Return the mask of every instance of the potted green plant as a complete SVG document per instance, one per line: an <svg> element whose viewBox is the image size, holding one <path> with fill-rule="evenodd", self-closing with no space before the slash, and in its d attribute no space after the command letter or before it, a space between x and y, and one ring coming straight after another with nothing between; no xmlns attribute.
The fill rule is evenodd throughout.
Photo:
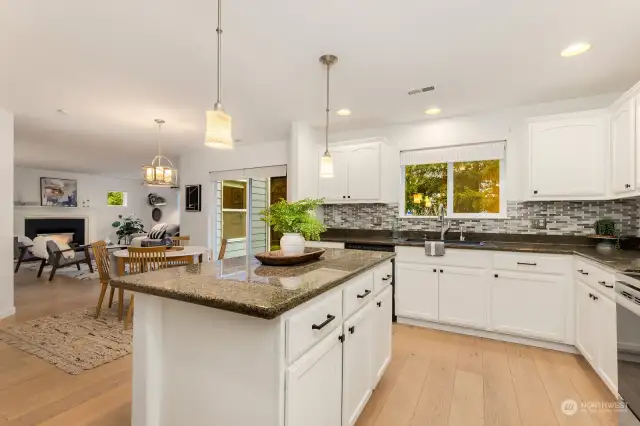
<svg viewBox="0 0 640 426"><path fill-rule="evenodd" d="M141 219L133 215L125 217L122 215L118 215L118 220L112 223L112 227L117 228L116 233L118 237L118 244L124 238L125 244L129 244L131 235L144 232L144 225Z"/></svg>
<svg viewBox="0 0 640 426"><path fill-rule="evenodd" d="M323 204L324 199L314 199L307 198L294 202L289 202L283 199L273 204L269 207L261 212L263 220L277 232L282 232L283 236L280 240L280 246L285 256L300 254L304 253L305 239L310 240L320 240L320 234L326 230L324 226L312 213L319 206Z"/></svg>
<svg viewBox="0 0 640 426"><path fill-rule="evenodd" d="M619 248L619 235L616 229L616 223L611 219L604 218L596 221L593 226L594 234L592 237L600 240L596 246L596 250L602 254L610 254L614 252L616 248ZM613 240L617 241L614 247Z"/></svg>

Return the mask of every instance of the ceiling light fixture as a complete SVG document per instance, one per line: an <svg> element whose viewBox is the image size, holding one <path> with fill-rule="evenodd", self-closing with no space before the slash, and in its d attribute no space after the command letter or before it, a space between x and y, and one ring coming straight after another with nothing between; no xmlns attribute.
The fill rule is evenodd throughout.
<svg viewBox="0 0 640 426"><path fill-rule="evenodd" d="M157 118L155 121L158 125L158 133L157 137L158 145L158 154L152 161L150 165L143 166L143 183L149 186L168 187L177 186L177 169L173 167L172 162L166 157L161 154L161 129L165 121ZM165 160L168 165L163 165L163 160Z"/></svg>
<svg viewBox="0 0 640 426"><path fill-rule="evenodd" d="M325 145L326 149L324 154L321 159L320 170L320 177L325 178L333 178L334 174L333 161L328 149L330 106L330 69L338 60L337 56L333 55L324 55L319 58L320 62L326 66L327 75L326 98L326 112L325 135Z"/></svg>
<svg viewBox="0 0 640 426"><path fill-rule="evenodd" d="M221 101L221 97L222 64L221 60L222 48L222 34L223 34L221 22L221 0L218 0L218 25L216 30L217 36L217 100L214 106L213 110L206 111L206 121L205 146L218 149L233 149L234 143L232 136L232 119L224 110Z"/></svg>
<svg viewBox="0 0 640 426"><path fill-rule="evenodd" d="M344 108L339 110L335 113L339 116L350 116L351 114L351 110Z"/></svg>
<svg viewBox="0 0 640 426"><path fill-rule="evenodd" d="M572 44L563 50L561 52L561 56L566 57L571 57L579 55L586 52L591 49L591 45L585 42L576 43Z"/></svg>
<svg viewBox="0 0 640 426"><path fill-rule="evenodd" d="M437 107L432 107L434 108L430 108L424 111L425 114L430 115L436 115L440 113L441 113L441 109Z"/></svg>

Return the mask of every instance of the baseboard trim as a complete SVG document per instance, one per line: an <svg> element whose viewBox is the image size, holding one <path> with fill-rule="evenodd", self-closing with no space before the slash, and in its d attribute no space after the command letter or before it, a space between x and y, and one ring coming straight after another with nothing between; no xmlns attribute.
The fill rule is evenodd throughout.
<svg viewBox="0 0 640 426"><path fill-rule="evenodd" d="M452 325L408 318L398 316L397 323L456 333L485 338L519 344L537 347L576 354L580 353L575 346L567 344L541 340L520 336L511 335L495 332L475 329Z"/></svg>
<svg viewBox="0 0 640 426"><path fill-rule="evenodd" d="M0 311L0 319L2 319L15 315L16 309L15 311L15 306L13 306L9 308L2 311Z"/></svg>

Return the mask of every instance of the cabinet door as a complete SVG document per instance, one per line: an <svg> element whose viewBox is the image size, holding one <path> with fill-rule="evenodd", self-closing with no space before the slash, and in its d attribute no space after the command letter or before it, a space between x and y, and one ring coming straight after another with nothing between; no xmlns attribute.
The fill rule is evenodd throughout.
<svg viewBox="0 0 640 426"><path fill-rule="evenodd" d="M332 178L327 178L319 177L319 185L318 189L319 197L324 198L329 202L346 201L347 197L347 165L348 153L338 150L331 150L331 155L333 159L334 175ZM320 161L321 154L318 161Z"/></svg>
<svg viewBox="0 0 640 426"><path fill-rule="evenodd" d="M596 331L598 327L594 302L592 298L593 290L586 284L578 280L575 284L576 316L576 346L591 365L595 367L597 363Z"/></svg>
<svg viewBox="0 0 640 426"><path fill-rule="evenodd" d="M375 388L385 371L391 359L392 329L392 288L388 287L375 299L374 308L375 313L374 316L373 347L372 380L372 387Z"/></svg>
<svg viewBox="0 0 640 426"><path fill-rule="evenodd" d="M372 363L372 339L374 316L373 304L370 303L344 323L344 331L345 339L343 357L342 426L348 426L354 425L372 393L371 367ZM324 425L334 424L339 425L339 423L328 423Z"/></svg>
<svg viewBox="0 0 640 426"><path fill-rule="evenodd" d="M339 339L342 329L338 328L288 368L286 373L285 422L286 426L318 426L341 425L342 389L342 344Z"/></svg>
<svg viewBox="0 0 640 426"><path fill-rule="evenodd" d="M530 198L604 196L606 192L605 175L607 137L604 115L593 114L555 119L531 124L529 137L530 169Z"/></svg>
<svg viewBox="0 0 640 426"><path fill-rule="evenodd" d="M380 178L380 145L369 145L356 148L348 154L348 188L347 197L348 199L360 201L367 200L375 201L381 199L380 189L381 185Z"/></svg>
<svg viewBox="0 0 640 426"><path fill-rule="evenodd" d="M486 271L481 269L450 267L441 267L439 277L439 321L466 326L485 328L487 323L487 314L486 310L487 300Z"/></svg>
<svg viewBox="0 0 640 426"><path fill-rule="evenodd" d="M612 169L612 183L613 191L617 193L622 193L635 191L635 99L630 99L613 112L611 118Z"/></svg>
<svg viewBox="0 0 640 426"><path fill-rule="evenodd" d="M432 321L438 321L438 276L437 267L425 265L406 263L396 263L396 314L399 316Z"/></svg>
<svg viewBox="0 0 640 426"><path fill-rule="evenodd" d="M598 331L598 371L600 375L610 388L616 390L618 386L617 349L617 331L616 308L616 303L608 298L597 293L594 305L597 307L598 317L597 323Z"/></svg>
<svg viewBox="0 0 640 426"><path fill-rule="evenodd" d="M539 274L509 273L509 272L496 271L491 281L491 328L497 331L537 338L559 341L565 341L566 302L566 290L565 286L570 284L563 282L564 277Z"/></svg>

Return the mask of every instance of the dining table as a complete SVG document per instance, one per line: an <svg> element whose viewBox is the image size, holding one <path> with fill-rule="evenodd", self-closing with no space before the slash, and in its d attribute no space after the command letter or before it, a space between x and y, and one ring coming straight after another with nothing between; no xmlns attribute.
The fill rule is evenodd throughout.
<svg viewBox="0 0 640 426"><path fill-rule="evenodd" d="M165 254L168 262L191 264L195 263L195 259L197 258L199 263L202 263L203 259L203 255L209 252L209 248L202 246L184 246L176 250L168 249ZM117 263L116 274L119 276L126 276L126 266L129 262L129 254L127 248L113 252L112 254L115 258Z"/></svg>

